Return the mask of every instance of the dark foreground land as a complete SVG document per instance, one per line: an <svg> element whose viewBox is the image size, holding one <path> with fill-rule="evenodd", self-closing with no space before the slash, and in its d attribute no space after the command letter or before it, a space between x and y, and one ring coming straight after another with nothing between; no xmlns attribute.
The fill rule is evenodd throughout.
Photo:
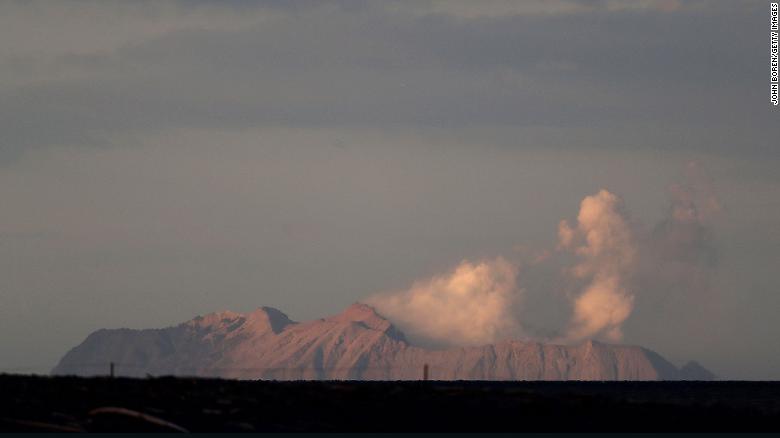
<svg viewBox="0 0 780 438"><path fill-rule="evenodd" d="M153 378L149 379L50 377L0 375L0 431L176 431L391 431L652 431L780 431L780 382L282 382L179 378Z"/></svg>

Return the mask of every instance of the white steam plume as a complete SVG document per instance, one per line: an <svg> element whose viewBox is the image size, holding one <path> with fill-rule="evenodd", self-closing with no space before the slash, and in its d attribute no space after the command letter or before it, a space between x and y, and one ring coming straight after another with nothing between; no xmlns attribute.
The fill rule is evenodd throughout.
<svg viewBox="0 0 780 438"><path fill-rule="evenodd" d="M517 286L516 279L519 269L500 257L475 264L464 260L452 272L413 284L407 291L377 295L365 300L412 338L420 342L440 346L459 346L487 344L503 338L518 337L521 333L520 325L516 318L516 306L520 303L522 292Z"/></svg>
<svg viewBox="0 0 780 438"><path fill-rule="evenodd" d="M514 250L525 254L527 273L520 279L518 266L500 257L476 263L464 261L451 271L414 284L407 290L377 295L364 300L407 334L412 341L434 346L462 346L492 343L503 339L535 337L542 341L574 343L593 338L614 342L622 341L625 324L637 307L643 308L635 317L648 327L661 316L667 326L676 319L667 317L677 311L682 324L690 318L687 313L692 306L701 306L717 256L707 220L722 208L702 170L695 162L687 166L687 183L671 187L672 200L668 217L649 233L628 220L621 199L604 189L582 200L576 222L572 224L564 220L559 223L557 252L539 251L517 245ZM565 275L557 275L563 266ZM568 293L572 285L576 293ZM635 334L636 325L629 328Z"/></svg>
<svg viewBox="0 0 780 438"><path fill-rule="evenodd" d="M569 272L576 278L587 283L580 294L574 298L574 313L565 340L570 341L601 337L610 341L619 341L623 336L622 325L633 311L634 293L631 286L632 278L637 266L637 248L634 235L623 211L622 203L618 197L604 189L596 194L585 198L581 203L576 226L572 227L564 220L559 223L559 249L573 252L580 260Z"/></svg>

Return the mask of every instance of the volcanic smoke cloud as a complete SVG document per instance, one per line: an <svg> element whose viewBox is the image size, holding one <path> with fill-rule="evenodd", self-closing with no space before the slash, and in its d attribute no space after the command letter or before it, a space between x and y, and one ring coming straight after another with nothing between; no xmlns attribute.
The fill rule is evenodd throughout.
<svg viewBox="0 0 780 438"><path fill-rule="evenodd" d="M573 252L580 260L569 272L576 278L588 282L581 294L575 298L573 320L566 336L566 340L575 341L588 338L601 337L611 341L619 341L622 337L621 326L632 312L634 297L630 283L636 268L637 250L633 233L623 213L622 203L616 195L602 189L599 193L587 197L582 201L576 227L571 227L565 219L559 223L559 249Z"/></svg>
<svg viewBox="0 0 780 438"><path fill-rule="evenodd" d="M514 310L520 303L522 292L516 284L518 268L499 256L495 259L474 263L463 261L452 272L416 283L408 291L379 295L369 298L366 302L376 308L403 331L422 343L441 346L462 346L486 344L501 339L521 336L521 330Z"/></svg>
<svg viewBox="0 0 780 438"><path fill-rule="evenodd" d="M713 228L722 207L711 186L710 181L703 168L696 162L687 163L685 182L672 185L669 190L670 202L668 217L656 225L652 232L645 236L641 253L642 258L641 272L643 308L649 307L655 316L663 317L668 328L674 322L691 322L701 313L703 304L709 302L710 284L718 263L718 253ZM695 315L688 311L693 306L700 310ZM678 330L691 330L683 324Z"/></svg>
<svg viewBox="0 0 780 438"><path fill-rule="evenodd" d="M672 186L669 216L659 223L652 232L642 232L628 220L622 200L605 189L583 199L575 223L564 220L559 223L557 252L544 251L525 267L539 271L537 265L554 259L564 267L557 270L573 289L568 291L545 290L546 299L563 296L571 307L571 316L556 329L557 335L545 335L541 342L576 343L586 339L599 339L615 342L623 340L623 325L633 313L638 290L646 305L650 305L671 292L678 296L677 303L698 291L704 291L716 256L710 229L704 225L705 219L721 208L699 166L690 162L686 169L688 183ZM464 261L451 272L414 283L408 290L376 295L365 301L394 323L412 339L433 346L462 346L486 344L509 338L528 338L534 331L531 324L524 326L520 316L535 310L523 308L526 293L519 278L520 266L499 257L479 262ZM552 277L548 284L562 284Z"/></svg>

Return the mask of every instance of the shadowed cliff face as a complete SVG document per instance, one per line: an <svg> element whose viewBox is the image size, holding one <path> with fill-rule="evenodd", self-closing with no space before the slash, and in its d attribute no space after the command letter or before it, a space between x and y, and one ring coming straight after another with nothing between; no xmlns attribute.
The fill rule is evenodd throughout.
<svg viewBox="0 0 780 438"><path fill-rule="evenodd" d="M302 323L293 322L284 313L266 306L249 313L218 312L203 316L169 328L140 330L120 329L95 331L82 343L67 353L53 370L52 374L98 375L107 373L110 361L116 363L116 374L131 376L162 375L212 376L247 379L310 379L413 380L422 378L424 365L428 365L430 379L443 380L677 380L686 378L709 379L713 376L698 364L679 370L659 355L642 347L612 345L589 341L573 346L553 345L527 341L509 341L483 346L430 350L410 345L401 332L369 306L357 303L335 316Z"/></svg>

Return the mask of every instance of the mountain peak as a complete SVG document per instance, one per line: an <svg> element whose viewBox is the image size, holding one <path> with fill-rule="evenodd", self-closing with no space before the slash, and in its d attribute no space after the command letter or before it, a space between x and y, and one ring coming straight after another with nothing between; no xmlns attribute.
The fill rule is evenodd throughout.
<svg viewBox="0 0 780 438"><path fill-rule="evenodd" d="M205 328L214 328L226 325L230 325L243 316L239 313L225 310L226 311L219 311L210 313L200 316L198 316L183 324Z"/></svg>
<svg viewBox="0 0 780 438"><path fill-rule="evenodd" d="M361 322L371 328L378 329L382 328L390 324L390 322L378 314L373 307L363 303L357 302L348 307L343 312L328 319L340 322Z"/></svg>
<svg viewBox="0 0 780 438"><path fill-rule="evenodd" d="M287 326L295 323L283 312L275 308L262 306L251 312L246 315L248 324L258 324L264 328L270 328L270 330L277 334L281 332Z"/></svg>
<svg viewBox="0 0 780 438"><path fill-rule="evenodd" d="M355 302L344 310L340 315L351 318L355 318L354 321L361 321L365 319L379 318L383 319L378 314L373 307L363 303Z"/></svg>
<svg viewBox="0 0 780 438"><path fill-rule="evenodd" d="M388 335L396 339L405 341L405 336L398 329L394 327L392 323L377 313L373 307L364 303L356 302L351 305L339 314L328 318L328 320L341 323L348 322L354 322L361 323L372 329L384 332Z"/></svg>

